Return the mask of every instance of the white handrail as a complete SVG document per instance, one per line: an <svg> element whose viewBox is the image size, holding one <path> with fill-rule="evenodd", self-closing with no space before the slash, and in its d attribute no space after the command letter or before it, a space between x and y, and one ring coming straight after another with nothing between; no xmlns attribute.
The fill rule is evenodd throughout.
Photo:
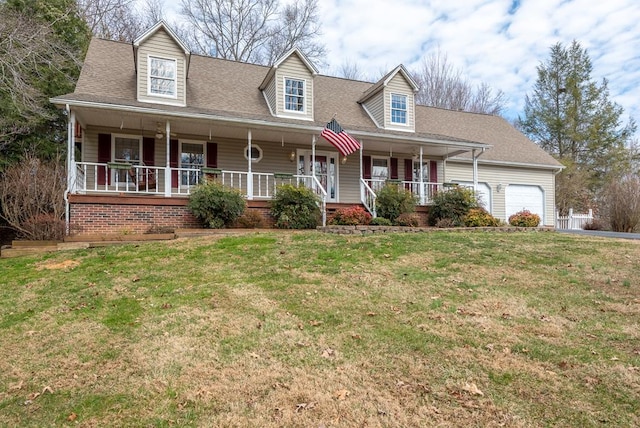
<svg viewBox="0 0 640 428"><path fill-rule="evenodd" d="M365 207L371 214L375 219L376 215L376 209L375 207L377 195L368 184L366 180L360 177L361 189L361 201Z"/></svg>

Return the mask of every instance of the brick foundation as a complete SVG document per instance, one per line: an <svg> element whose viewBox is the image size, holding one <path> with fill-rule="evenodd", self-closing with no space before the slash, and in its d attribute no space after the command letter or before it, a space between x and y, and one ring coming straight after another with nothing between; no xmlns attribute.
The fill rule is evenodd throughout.
<svg viewBox="0 0 640 428"><path fill-rule="evenodd" d="M141 234L156 230L182 228L198 228L203 226L193 215L187 206L187 200L167 200L158 198L112 197L101 196L95 197L80 195L70 196L70 234Z"/></svg>
<svg viewBox="0 0 640 428"><path fill-rule="evenodd" d="M169 198L111 195L106 196L82 195L70 195L70 234L75 235L104 234L142 234L152 232L161 232L168 229L203 228L203 224L195 217L187 206L188 198ZM258 211L264 219L266 227L274 227L274 221L270 214L268 201L247 201L249 210Z"/></svg>

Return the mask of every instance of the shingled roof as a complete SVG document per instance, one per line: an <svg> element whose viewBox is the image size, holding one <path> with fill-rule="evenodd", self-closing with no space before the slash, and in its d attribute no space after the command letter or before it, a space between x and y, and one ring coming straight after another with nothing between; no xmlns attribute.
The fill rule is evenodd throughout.
<svg viewBox="0 0 640 428"><path fill-rule="evenodd" d="M262 120L275 123L302 123L309 125L308 121L274 117L270 112L267 104L259 88L270 69L269 67L191 54L187 84L187 106L183 107L138 102L136 98L136 74L132 44L93 38L90 44L81 73L74 92L52 99L54 103L61 105L70 101L108 104L121 106L149 108L176 113L190 114L195 113L236 118ZM365 94L370 93L376 84L316 74L314 78L314 105L315 125L322 127L337 112L337 118L343 127L358 136L358 132L383 136L388 135L436 139L443 141L472 142L493 146L479 159L501 162L538 165L558 168L562 165L500 117L440 109L416 105L416 133L379 129L358 102Z"/></svg>

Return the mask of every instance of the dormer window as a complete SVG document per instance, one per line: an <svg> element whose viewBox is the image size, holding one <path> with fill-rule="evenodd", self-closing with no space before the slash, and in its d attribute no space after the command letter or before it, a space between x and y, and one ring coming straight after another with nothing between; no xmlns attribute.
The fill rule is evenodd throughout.
<svg viewBox="0 0 640 428"><path fill-rule="evenodd" d="M304 80L293 79L289 78L285 78L285 90L284 94L285 100L285 111L294 112L304 112Z"/></svg>
<svg viewBox="0 0 640 428"><path fill-rule="evenodd" d="M407 125L407 96L398 94L391 94L391 123L396 124Z"/></svg>
<svg viewBox="0 0 640 428"><path fill-rule="evenodd" d="M149 95L176 98L177 96L177 63L175 59L168 59L149 56Z"/></svg>

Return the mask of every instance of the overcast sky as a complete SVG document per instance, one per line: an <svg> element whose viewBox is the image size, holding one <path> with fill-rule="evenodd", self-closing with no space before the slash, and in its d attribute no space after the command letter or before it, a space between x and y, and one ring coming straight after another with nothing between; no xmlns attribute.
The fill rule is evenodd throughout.
<svg viewBox="0 0 640 428"><path fill-rule="evenodd" d="M354 63L371 78L377 78L401 63L410 69L417 68L425 56L438 49L473 82L486 82L495 90L501 89L507 96L507 119L513 119L523 112L525 95L531 92L536 79L536 67L549 56L549 47L558 42L569 44L575 38L587 50L593 64L592 78L608 80L612 99L625 109L623 119L626 123L631 116L640 121L640 0L318 0L324 41L329 52L327 59L328 65L322 74L333 74L345 61ZM170 15L178 11L177 1L165 0Z"/></svg>

